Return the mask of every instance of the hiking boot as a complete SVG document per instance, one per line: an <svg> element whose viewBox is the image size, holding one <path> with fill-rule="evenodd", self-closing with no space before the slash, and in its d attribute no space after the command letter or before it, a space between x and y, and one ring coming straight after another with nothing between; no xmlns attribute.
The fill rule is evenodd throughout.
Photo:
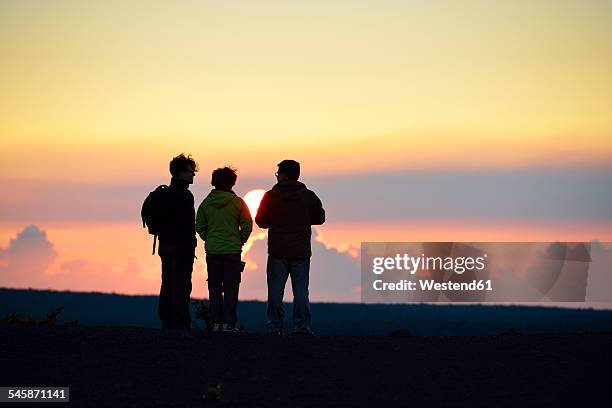
<svg viewBox="0 0 612 408"><path fill-rule="evenodd" d="M240 331L235 325L231 324L223 324L222 329L220 329L224 332L234 333L238 333Z"/></svg>
<svg viewBox="0 0 612 408"><path fill-rule="evenodd" d="M274 336L283 336L284 334L282 329L270 329L268 333L269 335Z"/></svg>

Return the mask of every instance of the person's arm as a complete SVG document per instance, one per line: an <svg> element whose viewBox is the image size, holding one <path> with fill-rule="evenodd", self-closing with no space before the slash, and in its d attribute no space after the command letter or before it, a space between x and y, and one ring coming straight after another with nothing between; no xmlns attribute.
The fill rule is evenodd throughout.
<svg viewBox="0 0 612 408"><path fill-rule="evenodd" d="M314 192L312 192L313 200L310 213L311 225L322 225L325 221L325 210L323 209L321 200L318 198Z"/></svg>
<svg viewBox="0 0 612 408"><path fill-rule="evenodd" d="M240 233L242 240L242 244L246 243L252 231L253 227L253 221L249 209L244 200L240 198L240 203L241 207L239 213L239 217Z"/></svg>
<svg viewBox="0 0 612 408"><path fill-rule="evenodd" d="M205 214L205 202L203 201L200 205L197 212L196 219L195 227L196 231L200 237L204 240L206 236L208 228L208 223Z"/></svg>
<svg viewBox="0 0 612 408"><path fill-rule="evenodd" d="M185 219L185 229L186 233L188 233L190 238L194 241L197 247L197 240L195 236L195 208L194 210L195 201L192 193L188 189L188 201L187 199L188 204L185 210L187 215Z"/></svg>
<svg viewBox="0 0 612 408"><path fill-rule="evenodd" d="M255 219L256 224L261 228L269 228L270 224L270 217L269 213L270 209L270 192L266 192L263 197L260 203Z"/></svg>

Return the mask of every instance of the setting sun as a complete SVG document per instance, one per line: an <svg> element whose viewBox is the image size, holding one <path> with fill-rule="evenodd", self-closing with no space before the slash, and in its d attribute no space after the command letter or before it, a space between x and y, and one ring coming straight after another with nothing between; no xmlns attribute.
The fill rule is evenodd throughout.
<svg viewBox="0 0 612 408"><path fill-rule="evenodd" d="M266 191L261 189L250 190L244 197L244 200L248 207L252 217L255 218L258 208L263 197Z"/></svg>

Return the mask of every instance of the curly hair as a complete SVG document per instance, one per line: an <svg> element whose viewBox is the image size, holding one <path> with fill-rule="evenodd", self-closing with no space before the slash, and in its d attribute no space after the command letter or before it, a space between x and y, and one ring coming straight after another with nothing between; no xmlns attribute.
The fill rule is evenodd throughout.
<svg viewBox="0 0 612 408"><path fill-rule="evenodd" d="M188 166L194 167L193 168L196 173L198 170L198 166L194 159L193 159L191 155L186 156L182 153L175 157L170 161L169 168L170 173L173 177L177 177L180 172L186 171Z"/></svg>
<svg viewBox="0 0 612 408"><path fill-rule="evenodd" d="M236 169L231 167L218 168L212 172L211 184L217 189L224 190L229 190L235 185L237 178Z"/></svg>

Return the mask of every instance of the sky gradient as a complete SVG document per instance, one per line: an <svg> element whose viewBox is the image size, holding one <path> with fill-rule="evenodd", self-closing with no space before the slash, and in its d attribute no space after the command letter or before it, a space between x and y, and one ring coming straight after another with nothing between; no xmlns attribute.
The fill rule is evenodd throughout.
<svg viewBox="0 0 612 408"><path fill-rule="evenodd" d="M606 1L360 1L276 1L183 1L170 3L158 1L2 1L0 5L0 181L4 192L0 199L0 286L49 285L57 289L98 289L127 293L154 293L159 282L159 259L149 254L150 237L139 226L139 208L148 191L168 180L168 161L179 152L192 153L201 166L192 189L198 205L209 190L210 171L227 163L239 168L238 194L272 187L277 162L288 157L301 162L304 182L322 196L329 222L318 230L322 259L340 263L351 274L360 241L457 240L612 240L612 55L612 2ZM79 279L17 279L22 264L11 240L28 243L31 258L41 251L43 263L28 267L46 276L75 274ZM319 299L354 299L340 287ZM260 297L261 293L245 284L242 292L246 298ZM117 274L117 281L100 279L108 273ZM250 273L263 279L263 270L255 268ZM205 294L201 281L197 296Z"/></svg>

